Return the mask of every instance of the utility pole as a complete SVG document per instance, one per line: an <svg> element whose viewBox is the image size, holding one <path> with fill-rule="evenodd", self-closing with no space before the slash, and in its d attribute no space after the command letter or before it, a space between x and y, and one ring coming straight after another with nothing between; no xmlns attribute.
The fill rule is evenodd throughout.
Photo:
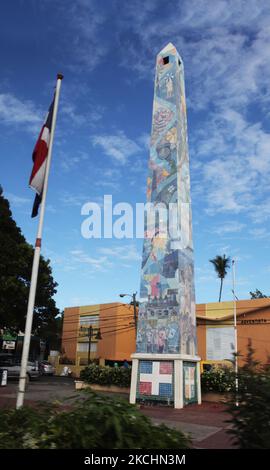
<svg viewBox="0 0 270 470"><path fill-rule="evenodd" d="M92 334L93 330L92 325L88 328L88 366L90 363L90 356L91 348Z"/></svg>
<svg viewBox="0 0 270 470"><path fill-rule="evenodd" d="M135 337L137 337L137 305L136 296L137 292L135 293L133 293L132 298L133 296L133 300L134 316L135 332Z"/></svg>
<svg viewBox="0 0 270 470"><path fill-rule="evenodd" d="M233 287L234 317L234 340L235 360L235 378L236 398L236 406L238 406L239 405L238 400L238 352L238 346L237 329L237 325L236 304L236 300L237 298L235 292L235 261L233 258L232 263L232 267L233 283Z"/></svg>

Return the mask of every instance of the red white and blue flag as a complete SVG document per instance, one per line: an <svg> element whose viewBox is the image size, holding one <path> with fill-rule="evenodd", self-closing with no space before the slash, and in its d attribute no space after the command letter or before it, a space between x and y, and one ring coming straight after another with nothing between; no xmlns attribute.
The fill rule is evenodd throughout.
<svg viewBox="0 0 270 470"><path fill-rule="evenodd" d="M36 191L36 195L35 200L33 206L32 213L31 217L35 217L38 213L39 206L41 202L44 183L46 166L50 139L51 134L52 120L54 106L55 96L49 109L45 122L42 128L37 141L33 152L32 157L34 163L32 171L30 178L29 184L32 189Z"/></svg>

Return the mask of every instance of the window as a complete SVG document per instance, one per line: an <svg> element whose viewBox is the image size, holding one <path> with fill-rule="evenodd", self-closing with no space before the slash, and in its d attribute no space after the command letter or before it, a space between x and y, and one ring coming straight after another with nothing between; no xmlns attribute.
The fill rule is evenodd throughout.
<svg viewBox="0 0 270 470"><path fill-rule="evenodd" d="M167 56L163 58L163 65L165 65L169 63L169 56Z"/></svg>
<svg viewBox="0 0 270 470"><path fill-rule="evenodd" d="M89 346L88 342L84 342L86 343L78 343L77 346L77 352L88 352ZM90 351L92 352L96 352L97 350L97 343L91 343L91 346Z"/></svg>
<svg viewBox="0 0 270 470"><path fill-rule="evenodd" d="M180 59L178 59L178 60L178 64L180 67L181 63Z"/></svg>
<svg viewBox="0 0 270 470"><path fill-rule="evenodd" d="M84 316L80 316L80 325L97 325L99 320L99 316L97 315L86 315Z"/></svg>

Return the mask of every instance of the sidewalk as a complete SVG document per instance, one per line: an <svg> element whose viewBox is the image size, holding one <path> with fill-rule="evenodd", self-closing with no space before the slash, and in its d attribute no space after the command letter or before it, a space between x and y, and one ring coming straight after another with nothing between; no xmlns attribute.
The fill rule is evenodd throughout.
<svg viewBox="0 0 270 470"><path fill-rule="evenodd" d="M221 404L215 403L205 402L200 405L195 404L189 405L180 410L170 408L154 406L150 407L146 406L141 407L141 412L152 419L157 424L164 424L168 426L182 431L191 435L194 448L209 449L232 449L237 447L232 442L232 438L225 432L232 426L225 422L230 416L226 411L226 406Z"/></svg>

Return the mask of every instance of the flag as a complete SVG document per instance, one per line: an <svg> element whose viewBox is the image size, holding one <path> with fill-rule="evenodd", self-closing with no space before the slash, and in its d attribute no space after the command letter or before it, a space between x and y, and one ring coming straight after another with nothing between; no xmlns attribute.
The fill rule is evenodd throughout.
<svg viewBox="0 0 270 470"><path fill-rule="evenodd" d="M42 198L42 194L44 182L48 150L50 139L52 122L52 118L54 106L55 97L54 97L46 117L45 122L41 130L37 141L32 155L33 163L33 167L29 183L30 187L37 192L34 202L31 217L35 217L38 213L39 206L41 202Z"/></svg>

